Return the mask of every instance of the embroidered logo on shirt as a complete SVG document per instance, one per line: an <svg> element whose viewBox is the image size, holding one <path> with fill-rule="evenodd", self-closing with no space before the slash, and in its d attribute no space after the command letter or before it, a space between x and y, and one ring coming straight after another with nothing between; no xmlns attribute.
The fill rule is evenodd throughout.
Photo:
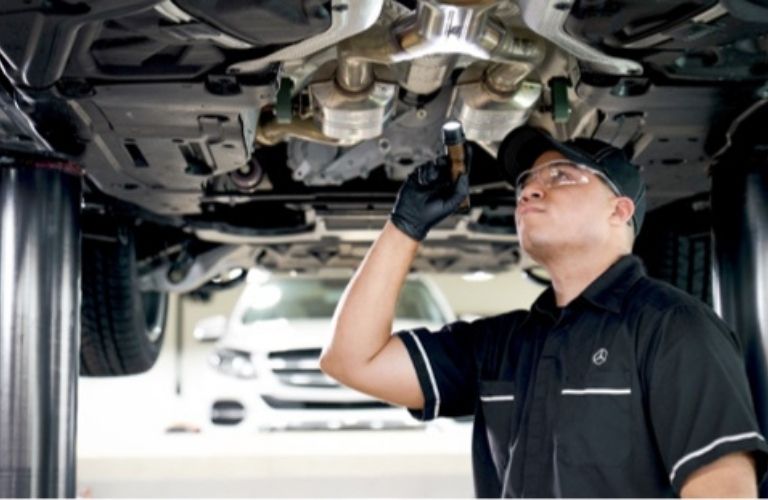
<svg viewBox="0 0 768 500"><path fill-rule="evenodd" d="M595 365L599 366L603 364L607 361L608 356L608 352L606 348L601 348L595 352L592 357L592 361Z"/></svg>

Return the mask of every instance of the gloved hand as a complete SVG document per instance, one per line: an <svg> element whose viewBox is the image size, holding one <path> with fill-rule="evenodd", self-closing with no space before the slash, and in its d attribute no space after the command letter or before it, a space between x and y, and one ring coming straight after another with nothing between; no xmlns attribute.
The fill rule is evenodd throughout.
<svg viewBox="0 0 768 500"><path fill-rule="evenodd" d="M394 225L407 235L415 240L420 241L424 239L431 228L456 210L469 194L469 184L468 173L462 174L455 183L451 181L449 160L445 157L440 157L436 161L426 163L416 168L408 177L398 193L390 218Z"/></svg>

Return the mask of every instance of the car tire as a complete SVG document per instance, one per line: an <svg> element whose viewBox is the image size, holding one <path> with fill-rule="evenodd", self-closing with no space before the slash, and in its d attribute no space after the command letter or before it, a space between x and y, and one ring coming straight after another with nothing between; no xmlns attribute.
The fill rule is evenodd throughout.
<svg viewBox="0 0 768 500"><path fill-rule="evenodd" d="M649 276L659 279L685 291L711 306L713 305L712 270L711 216L708 194L688 198L659 208L648 214L635 246L635 252L643 261Z"/></svg>
<svg viewBox="0 0 768 500"><path fill-rule="evenodd" d="M147 371L156 363L162 344L168 303L168 293L155 291L141 292L138 286L134 239L131 231L118 231L119 236L113 240L84 239L82 245L81 364L81 374L91 376L113 376L139 374Z"/></svg>

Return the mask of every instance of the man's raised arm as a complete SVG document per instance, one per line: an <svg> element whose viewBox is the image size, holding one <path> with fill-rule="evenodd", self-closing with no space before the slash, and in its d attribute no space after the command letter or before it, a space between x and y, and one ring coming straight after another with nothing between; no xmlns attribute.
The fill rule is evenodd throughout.
<svg viewBox="0 0 768 500"><path fill-rule="evenodd" d="M456 210L469 193L468 175L462 175L455 184L446 175L448 171L443 162L423 164L408 177L398 195L390 220L369 251L349 284L338 305L333 320L333 337L321 354L320 365L323 371L343 384L380 399L418 410L424 406L424 400L415 369L404 345L400 339L391 335L398 296L414 260L419 244L431 227Z"/></svg>
<svg viewBox="0 0 768 500"><path fill-rule="evenodd" d="M388 222L349 284L337 307L333 322L333 337L329 345L325 348L320 362L322 370L342 383L378 398L411 408L422 408L424 401L416 374L404 345L400 339L391 335L396 302L418 248L418 243Z"/></svg>

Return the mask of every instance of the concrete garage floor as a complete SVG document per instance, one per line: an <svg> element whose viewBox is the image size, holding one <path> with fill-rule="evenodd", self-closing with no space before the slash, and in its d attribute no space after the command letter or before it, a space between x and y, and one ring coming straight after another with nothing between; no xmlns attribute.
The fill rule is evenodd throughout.
<svg viewBox="0 0 768 500"><path fill-rule="evenodd" d="M473 497L470 458L470 425L451 425L444 429L388 431L294 432L244 435L240 433L217 431L196 434L136 435L115 433L108 448L101 442L81 441L78 450L78 496L97 498L154 497L296 497L319 498L344 497Z"/></svg>

